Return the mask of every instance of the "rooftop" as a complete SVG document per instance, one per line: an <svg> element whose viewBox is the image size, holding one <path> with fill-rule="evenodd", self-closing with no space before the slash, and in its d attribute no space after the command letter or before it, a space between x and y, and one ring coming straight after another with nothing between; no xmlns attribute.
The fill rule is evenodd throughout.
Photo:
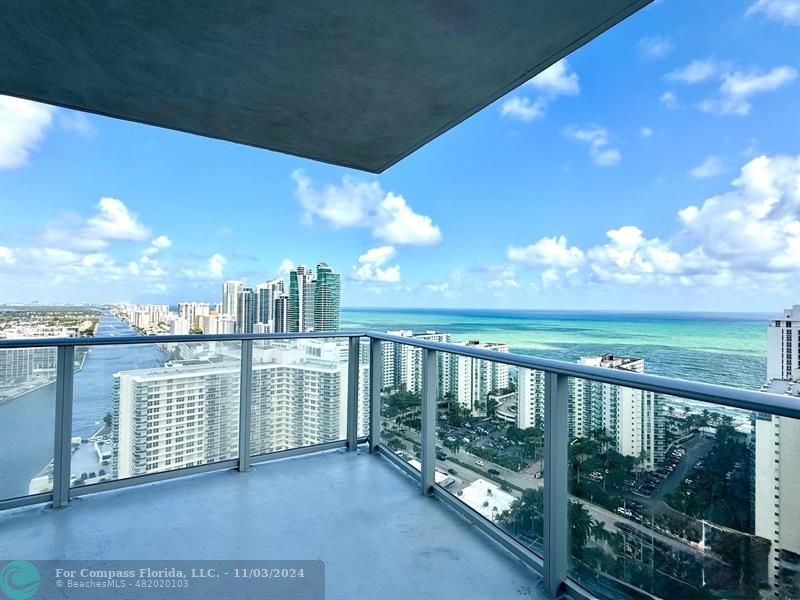
<svg viewBox="0 0 800 600"><path fill-rule="evenodd" d="M502 599L547 598L540 586L541 577L522 565L440 501L420 494L419 485L380 455L337 450L252 466L248 472L221 471L87 496L74 500L66 511L32 507L0 512L0 556L23 556L32 560L61 559L110 560L119 559L324 560L327 599L377 598Z"/></svg>

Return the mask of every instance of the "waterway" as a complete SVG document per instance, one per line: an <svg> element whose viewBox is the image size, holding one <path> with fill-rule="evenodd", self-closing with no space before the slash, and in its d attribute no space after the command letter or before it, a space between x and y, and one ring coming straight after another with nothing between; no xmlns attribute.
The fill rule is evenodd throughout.
<svg viewBox="0 0 800 600"><path fill-rule="evenodd" d="M34 390L0 406L0 498L11 498L27 494L29 483L53 457L54 433L55 383ZM99 346L91 349L81 370L75 374L72 436L87 437L98 429L105 415L111 411L113 374L118 371L153 367L163 364L163 354L155 344L122 346ZM96 336L113 337L139 335L133 328L108 312L102 315Z"/></svg>

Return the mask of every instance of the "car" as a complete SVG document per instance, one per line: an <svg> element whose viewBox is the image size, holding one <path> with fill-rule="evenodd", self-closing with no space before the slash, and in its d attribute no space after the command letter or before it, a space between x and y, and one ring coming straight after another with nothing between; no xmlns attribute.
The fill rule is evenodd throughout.
<svg viewBox="0 0 800 600"><path fill-rule="evenodd" d="M534 476L537 480L538 479L542 478L543 474L543 472L542 471L538 471Z"/></svg>
<svg viewBox="0 0 800 600"><path fill-rule="evenodd" d="M493 468L489 468L491 469L488 469L488 473L494 475L499 476L500 474L499 470Z"/></svg>
<svg viewBox="0 0 800 600"><path fill-rule="evenodd" d="M455 469L451 468L446 471L451 475L456 475L457 473L457 471Z"/></svg>
<svg viewBox="0 0 800 600"><path fill-rule="evenodd" d="M476 460L475 463L476 465L481 467L484 466L485 466L485 462L481 460Z"/></svg>

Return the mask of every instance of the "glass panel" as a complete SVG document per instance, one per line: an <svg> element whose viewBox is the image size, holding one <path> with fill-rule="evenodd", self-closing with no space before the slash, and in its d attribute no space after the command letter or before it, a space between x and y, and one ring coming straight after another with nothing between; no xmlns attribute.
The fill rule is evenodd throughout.
<svg viewBox="0 0 800 600"><path fill-rule="evenodd" d="M253 348L251 454L256 455L346 439L349 340L345 338L333 339L265 340L254 341ZM368 376L362 367L360 376L368 381ZM360 394L361 412L365 397ZM363 390L363 383L358 387Z"/></svg>
<svg viewBox="0 0 800 600"><path fill-rule="evenodd" d="M56 358L57 351L56 347L0 350L0 440L2 447L0 454L0 499L18 497L52 490L52 468L54 437ZM78 352L75 359L80 360Z"/></svg>
<svg viewBox="0 0 800 600"><path fill-rule="evenodd" d="M241 343L237 342L195 342L179 344L147 344L91 347L81 370L75 377L72 440L71 482L73 487L171 470L236 458L238 454L238 420Z"/></svg>
<svg viewBox="0 0 800 600"><path fill-rule="evenodd" d="M721 597L756 597L773 592L779 597L798 598L798 505L800 441L798 422L611 385L575 379L570 386L570 558L570 575L599 597L612 598L635 594L640 590L664 598Z"/></svg>
<svg viewBox="0 0 800 600"><path fill-rule="evenodd" d="M542 372L510 367L505 364L440 353L439 404L436 435L437 453L436 483L511 535L540 554L543 534L543 482L542 463L544 424L544 376Z"/></svg>
<svg viewBox="0 0 800 600"><path fill-rule="evenodd" d="M416 469L421 470L421 448L420 443L421 413L422 359L422 350L407 345L384 342L382 346L383 369L382 380L381 442L394 451Z"/></svg>

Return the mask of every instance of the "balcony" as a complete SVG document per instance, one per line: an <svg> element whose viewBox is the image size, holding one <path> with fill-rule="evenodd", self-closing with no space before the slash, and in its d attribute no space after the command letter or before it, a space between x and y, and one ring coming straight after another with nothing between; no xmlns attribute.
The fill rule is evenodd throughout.
<svg viewBox="0 0 800 600"><path fill-rule="evenodd" d="M16 348L57 348L57 380L41 390L53 427L45 432L52 459L26 493L8 493L21 482L1 478L0 558L61 559L317 559L325 561L327 597L470 598L543 597L685 597L698 592L749 598L786 582L786 571L778 573L782 553L760 536L656 507L669 492L684 489L699 456L706 457L716 442L700 433L685 430L664 449L649 446L658 434L637 436L649 443L639 451L666 455L663 469L648 471L622 444L634 438L579 431L581 424L569 416L580 398L569 396L575 384L623 387L628 402L659 405L667 395L719 410L766 414L796 426L800 409L793 397L724 387L368 331L297 334L255 334L17 340L0 341L0 351ZM126 391L189 375L201 382L204 368L155 367L108 373L107 388L113 392L114 407L90 405L84 373L72 370L75 347L132 353L143 346L169 347L174 344L211 346L225 361L208 364L207 371L230 380L227 394L214 398L214 411L225 406L228 418L210 413L204 431L205 459L169 454L182 436L180 421L153 424L153 431L137 432L131 419L131 436L159 435L160 443L149 448L134 444L121 432L137 404L126 399ZM335 420L313 431L270 430L267 414L303 410L302 385L277 408L258 386L268 382L271 367L281 374L307 343L319 358L319 367L337 375L342 385L314 402L340 407ZM539 381L529 416L531 424L513 428L478 402L468 410L454 402L447 372L462 357L486 362L486 370L503 381L514 369L518 386ZM383 379L384 358L404 344L419 350L420 393L395 393ZM730 411L716 424L733 450L745 452L747 446L729 424ZM114 440L115 455L105 463L91 467L92 448ZM99 421L106 409L116 417L87 438L76 421ZM749 468L739 459L723 477L737 485ZM592 467L595 453L622 462L605 470ZM730 547L744 548L749 567L729 554ZM624 505L614 508L611 490L624 488ZM3 470L15 471L11 452L1 458ZM260 358L274 341L278 350L270 360ZM369 386L358 385L366 363ZM55 510L34 510L35 504L50 504ZM622 394L594 394L605 401ZM656 417L647 427L660 432ZM613 480L624 468L626 481Z"/></svg>

